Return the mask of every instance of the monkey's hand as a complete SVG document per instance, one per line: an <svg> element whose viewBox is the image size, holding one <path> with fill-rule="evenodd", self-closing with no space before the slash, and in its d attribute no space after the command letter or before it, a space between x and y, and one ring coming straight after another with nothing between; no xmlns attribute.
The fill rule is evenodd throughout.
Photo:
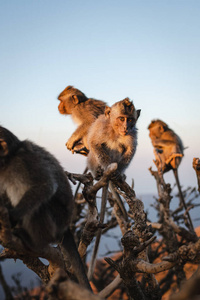
<svg viewBox="0 0 200 300"><path fill-rule="evenodd" d="M66 146L68 150L72 151L73 154L74 152L81 153L84 149L85 153L87 150L89 152L85 146L82 140L83 139L75 139L72 135L67 142L66 145ZM86 148L86 151L85 150Z"/></svg>
<svg viewBox="0 0 200 300"><path fill-rule="evenodd" d="M100 179L103 175L103 168L102 170L101 166L98 166L95 172L95 178L96 180L100 180Z"/></svg>
<svg viewBox="0 0 200 300"><path fill-rule="evenodd" d="M73 152L74 144L75 146L76 141L73 141L75 140L70 138L67 142L66 145L67 149Z"/></svg>

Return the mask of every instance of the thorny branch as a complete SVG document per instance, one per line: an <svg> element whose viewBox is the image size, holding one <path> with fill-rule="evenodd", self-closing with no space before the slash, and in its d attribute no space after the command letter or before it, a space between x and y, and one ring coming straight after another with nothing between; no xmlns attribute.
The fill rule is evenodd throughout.
<svg viewBox="0 0 200 300"><path fill-rule="evenodd" d="M73 282L67 278L66 273L61 270L57 270L54 276L47 286L46 290L49 296L49 300L55 300L53 299L62 300L81 300L85 299L92 300L104 300L100 296L92 294L91 292L79 286L77 283Z"/></svg>
<svg viewBox="0 0 200 300"><path fill-rule="evenodd" d="M11 230L9 218L7 209L4 207L0 207L0 225L1 223L0 236L1 244L4 248L0 256L1 260L8 258L20 259L31 269L39 276L44 283L48 282L57 268L64 268L64 263L62 257L62 255L58 249L50 246L41 250L39 253L29 251L29 250L25 249L20 239L13 235ZM38 257L46 258L49 262L49 266L44 265L39 259Z"/></svg>
<svg viewBox="0 0 200 300"><path fill-rule="evenodd" d="M96 195L99 189L106 185L111 179L116 190L125 200L129 207L129 220L125 219L113 197L112 193L109 193L109 199L116 221L119 225L123 236L121 240L124 249L122 260L115 261L110 258L104 259L120 274L100 291L99 295L94 295L87 291L70 280L65 272L60 270L67 270L68 265L63 261L63 257L59 247L49 247L42 249L40 253L33 253L24 249L20 239L13 236L9 221L7 209L0 207L0 235L1 243L4 247L0 257L1 259L10 258L19 258L42 279L45 284L49 282L46 291L52 299L65 299L87 299L95 300L109 297L122 283L126 286L130 299L139 300L161 299L161 295L167 285L161 288L153 275L164 271L168 272L165 278L170 278L171 274L176 274L178 285L185 277L183 266L188 262L200 264L200 243L195 233L176 224L175 219L181 220L180 214L181 208L178 208L174 213L170 209L170 205L172 198L170 185L165 183L164 179L161 173L150 170L156 181L157 185L159 198L156 207L159 213L159 221L153 223L147 222L147 218L142 201L136 198L134 190L121 178L115 179L111 177L116 168L116 164L111 164L100 180L94 183L91 174L74 174L66 173L70 180L74 183L78 181L83 184L83 194L88 207L86 221L81 223L82 232L79 244L79 253L83 259L87 254L87 250L99 227L105 225L99 224L98 217L98 212L96 204ZM199 184L200 173L199 160L195 159L193 165L196 172ZM157 229L163 239L155 242L156 237L152 235ZM49 261L49 266L44 265L38 258L43 257ZM165 254L160 262L154 262L153 255L156 254L155 258L161 257L161 254ZM142 280L138 281L138 274L143 274ZM188 209L193 206L188 200ZM148 249L152 249L150 257ZM162 285L166 281L162 279Z"/></svg>

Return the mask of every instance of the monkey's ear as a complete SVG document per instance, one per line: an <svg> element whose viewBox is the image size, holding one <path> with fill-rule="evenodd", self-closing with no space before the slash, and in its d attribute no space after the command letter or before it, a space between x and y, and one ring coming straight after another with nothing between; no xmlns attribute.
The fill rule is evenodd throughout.
<svg viewBox="0 0 200 300"><path fill-rule="evenodd" d="M76 105L80 102L82 101L79 101L78 97L76 96L78 95L72 95L73 101L74 104Z"/></svg>
<svg viewBox="0 0 200 300"><path fill-rule="evenodd" d="M106 106L105 109L104 113L107 118L110 117L110 113L111 111L110 107Z"/></svg>
<svg viewBox="0 0 200 300"><path fill-rule="evenodd" d="M137 121L140 115L141 109L140 109L136 111L137 115L137 117L136 119Z"/></svg>
<svg viewBox="0 0 200 300"><path fill-rule="evenodd" d="M2 157L7 155L9 151L8 152L8 147L7 143L3 140L0 140L0 156Z"/></svg>

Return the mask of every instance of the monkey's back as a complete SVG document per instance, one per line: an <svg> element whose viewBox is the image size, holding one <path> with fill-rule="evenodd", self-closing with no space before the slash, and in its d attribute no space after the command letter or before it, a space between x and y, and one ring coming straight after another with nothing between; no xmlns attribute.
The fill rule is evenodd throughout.
<svg viewBox="0 0 200 300"><path fill-rule="evenodd" d="M63 168L62 167L57 159L49 152L44 148L37 145L30 141L26 140L23 145L21 158L24 165L29 167L31 171L30 174L30 180L34 182L38 182L40 185L42 181L44 184L48 182L52 184L52 188L55 190L57 189L64 194L72 194L71 188ZM66 198L66 203L68 202ZM20 150L19 155L20 157ZM68 200L71 201L71 199Z"/></svg>
<svg viewBox="0 0 200 300"><path fill-rule="evenodd" d="M64 218L64 222L68 225L71 218L71 211L73 207L73 198L71 188L63 169L55 157L43 148L27 140L22 142L20 147L13 157L7 163L6 168L3 169L3 178L0 171L0 183L1 193L6 192L13 206L16 206L24 195L30 188L32 195L29 197L33 197L35 192L37 196L36 202L32 204L32 211L36 211L39 206L43 203L45 203L51 199L49 206L52 214L55 215L63 212L67 215ZM59 214L58 219L59 221Z"/></svg>
<svg viewBox="0 0 200 300"><path fill-rule="evenodd" d="M76 112L76 114L79 114L81 118L81 119L85 119L86 121L91 120L92 123L99 115L103 114L106 106L106 104L104 101L98 100L91 98L88 99L88 100L77 105Z"/></svg>

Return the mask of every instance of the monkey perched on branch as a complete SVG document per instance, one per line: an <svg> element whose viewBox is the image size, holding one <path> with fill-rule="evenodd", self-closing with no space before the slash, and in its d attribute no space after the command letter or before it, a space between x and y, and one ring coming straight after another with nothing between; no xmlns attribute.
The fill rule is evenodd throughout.
<svg viewBox="0 0 200 300"><path fill-rule="evenodd" d="M179 136L171 129L170 129L166 123L158 119L152 121L148 127L149 131L149 135L151 139L152 144L154 148L154 153L156 158L155 162L159 169L164 173L173 170L176 182L179 192L179 196L182 203L184 207L187 211L187 207L182 193L179 179L178 174L178 168L184 155L183 150L184 152L184 147L182 142ZM193 225L189 213L187 212L188 217L190 225L190 229L193 230Z"/></svg>
<svg viewBox="0 0 200 300"><path fill-rule="evenodd" d="M104 113L106 103L100 100L93 99L91 98L87 98L84 93L77 89L72 86L68 86L59 94L58 99L60 102L58 109L61 114L71 114L73 119L79 126L68 140L66 144L67 148L72 151L72 153L76 152L87 156L88 152L87 137L88 131L91 125L99 115Z"/></svg>
<svg viewBox="0 0 200 300"><path fill-rule="evenodd" d="M44 149L33 143L27 140L21 141L10 131L0 125L0 194L1 198L7 200L0 204L6 206L8 210L12 231L14 235L20 238L25 247L32 252L39 253L41 249L46 247L50 244L60 242L62 248L68 255L74 271L80 283L90 289L90 285L86 276L82 262L79 255L72 235L69 229L74 204L70 185L62 168L56 158Z"/></svg>
<svg viewBox="0 0 200 300"><path fill-rule="evenodd" d="M153 120L148 127L149 131L149 135L151 139L153 147L154 147L155 151L156 159L158 160L157 162L164 173L172 169L177 169L184 155L183 153L184 149L183 144L180 138L173 130L169 128L167 124L160 120ZM159 158L157 154L158 154L159 152Z"/></svg>
<svg viewBox="0 0 200 300"><path fill-rule="evenodd" d="M132 159L135 153L137 144L137 130L135 125L140 115L140 110L136 110L133 104L128 98L115 103L112 107L106 107L104 114L99 116L97 120L93 123L89 130L88 137L88 145L90 150L87 161L88 168L93 172L94 176L97 176L99 172L103 171L110 164L114 162L118 163L118 168L116 173L122 174L128 166Z"/></svg>
<svg viewBox="0 0 200 300"><path fill-rule="evenodd" d="M132 159L135 153L137 145L137 130L135 126L140 114L140 110L136 110L132 102L127 98L116 103L110 107L106 107L104 114L99 116L89 129L88 138L89 153L87 160L87 165L96 179L102 176L104 170L112 163L117 163L117 169L114 174L114 178L118 178L125 171ZM90 279L93 273L93 272L101 234L101 230L99 230L97 236L91 263L89 269L88 275ZM100 222L103 222L105 211L107 197L108 185L103 188L100 218ZM119 206L121 201L118 193L116 200ZM112 182L108 183L112 191L113 189Z"/></svg>

